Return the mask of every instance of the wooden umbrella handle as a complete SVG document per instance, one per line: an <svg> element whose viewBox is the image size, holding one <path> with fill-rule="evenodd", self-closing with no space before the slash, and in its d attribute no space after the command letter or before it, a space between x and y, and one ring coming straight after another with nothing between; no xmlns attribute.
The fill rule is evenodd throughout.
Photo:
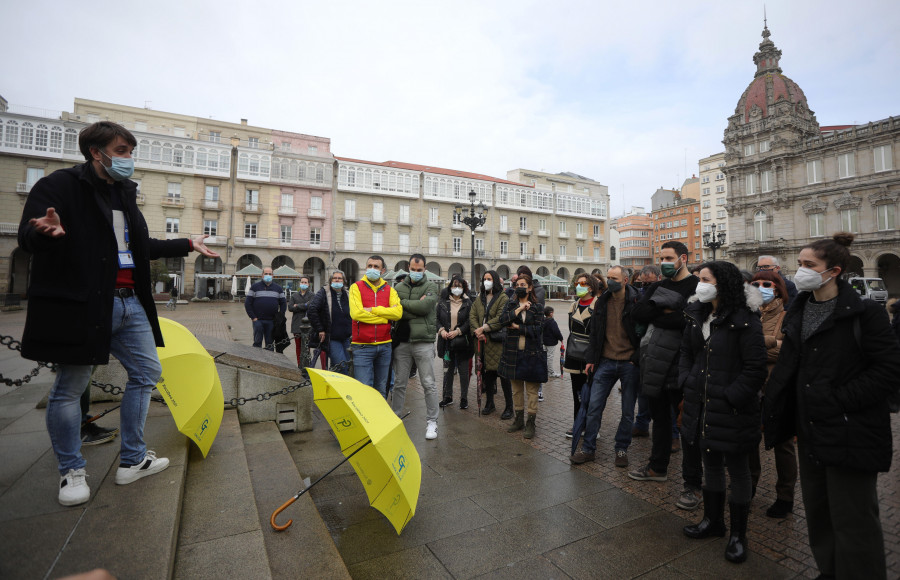
<svg viewBox="0 0 900 580"><path fill-rule="evenodd" d="M281 526L276 523L276 517L298 499L299 493L286 501L286 502L273 512L270 518L270 523L273 529L277 531L284 531L292 525L294 519L289 519L285 525Z"/></svg>

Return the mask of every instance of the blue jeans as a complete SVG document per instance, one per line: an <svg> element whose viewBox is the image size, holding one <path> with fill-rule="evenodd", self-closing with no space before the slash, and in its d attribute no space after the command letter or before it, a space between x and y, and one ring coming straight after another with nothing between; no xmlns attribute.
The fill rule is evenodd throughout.
<svg viewBox="0 0 900 580"><path fill-rule="evenodd" d="M253 330L253 347L261 348L263 340L265 340L266 348L268 350L274 350L273 336L274 326L274 321L257 319L258 320L252 322Z"/></svg>
<svg viewBox="0 0 900 580"><path fill-rule="evenodd" d="M136 297L114 299L110 352L122 364L128 375L120 409L121 463L133 465L143 460L147 446L143 439L143 430L149 406L151 392L161 375L161 368L151 327L143 308ZM81 446L80 427L82 420L80 399L93 370L93 365L60 365L55 382L48 399L46 422L52 445L58 459L58 469L62 476L71 469L85 468L86 463L80 451Z"/></svg>
<svg viewBox="0 0 900 580"><path fill-rule="evenodd" d="M374 345L370 344L353 344L353 355L354 377L360 382L374 388L386 397L388 373L390 367L392 354L392 344L388 343Z"/></svg>
<svg viewBox="0 0 900 580"><path fill-rule="evenodd" d="M634 410L639 382L639 372L637 367L629 361L617 361L605 358L601 358L594 375L591 391L591 397L588 407L584 439L582 445L582 450L587 453L595 452L596 446L596 441L600 426L602 417L609 395L617 381L621 380L622 390L622 409L620 422L615 437L615 449L626 451L632 440L632 431L634 420Z"/></svg>
<svg viewBox="0 0 900 580"><path fill-rule="evenodd" d="M349 351L351 343L351 338L347 337L346 339L338 340L331 339L329 342L329 355L331 358L331 367L334 367L350 359L350 355ZM349 368L341 371L344 374L349 374Z"/></svg>

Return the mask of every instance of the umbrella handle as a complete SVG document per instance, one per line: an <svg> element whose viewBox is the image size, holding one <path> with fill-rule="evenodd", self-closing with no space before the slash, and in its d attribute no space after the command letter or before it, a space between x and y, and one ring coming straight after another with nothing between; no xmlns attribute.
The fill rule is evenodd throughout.
<svg viewBox="0 0 900 580"><path fill-rule="evenodd" d="M290 519L282 526L276 524L276 517L297 500L300 494L294 496L273 512L270 518L270 523L273 529L277 531L283 531L292 525L294 519Z"/></svg>

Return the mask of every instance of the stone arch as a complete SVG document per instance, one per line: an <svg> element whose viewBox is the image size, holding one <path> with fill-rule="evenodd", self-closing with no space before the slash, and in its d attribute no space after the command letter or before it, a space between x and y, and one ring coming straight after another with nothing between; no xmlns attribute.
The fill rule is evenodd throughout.
<svg viewBox="0 0 900 580"><path fill-rule="evenodd" d="M397 262L393 269L395 272L401 270L409 272L409 264L408 260L402 260L398 262Z"/></svg>
<svg viewBox="0 0 900 580"><path fill-rule="evenodd" d="M224 265L221 258L208 258L202 255L197 255L194 266L194 295L199 298L206 297L215 297L222 292L230 292L230 279L226 285L224 280L210 275L219 275L224 274ZM183 262L171 262L167 258L166 266L170 274L178 274L180 283L179 291L183 294L186 288L183 279L184 269ZM162 292L166 289L154 288L158 292Z"/></svg>
<svg viewBox="0 0 900 580"><path fill-rule="evenodd" d="M483 278L484 274L487 270L487 266L478 262L475 266L475 281L481 280ZM474 282L469 280L470 285Z"/></svg>
<svg viewBox="0 0 900 580"><path fill-rule="evenodd" d="M244 254L237 260L236 265L236 271L240 270L251 264L259 268L263 269L263 263L261 259L257 256L253 254Z"/></svg>
<svg viewBox="0 0 900 580"><path fill-rule="evenodd" d="M18 247L16 247L12 253L10 261L8 284L8 293L13 294L18 294L22 297L25 297L30 279L31 269L31 254Z"/></svg>
<svg viewBox="0 0 900 580"><path fill-rule="evenodd" d="M883 279L886 287L890 296L895 297L900 295L900 257L891 252L884 252L876 258L876 266L877 276Z"/></svg>
<svg viewBox="0 0 900 580"><path fill-rule="evenodd" d="M462 277L465 277L465 269L463 265L457 262L453 262L448 269L447 278L449 279L453 277L451 276L458 275Z"/></svg>
<svg viewBox="0 0 900 580"><path fill-rule="evenodd" d="M294 260L290 256L284 255L279 255L274 258L271 266L273 270L285 265L292 269L296 269Z"/></svg>
<svg viewBox="0 0 900 580"><path fill-rule="evenodd" d="M312 277L311 284L311 288L314 289L320 288L326 284L326 266L323 260L318 257L309 257L304 263L302 269L303 274Z"/></svg>
<svg viewBox="0 0 900 580"><path fill-rule="evenodd" d="M586 269L580 267L575 270L574 275L575 276L586 273Z"/></svg>
<svg viewBox="0 0 900 580"><path fill-rule="evenodd" d="M544 266L542 266L537 269L538 270L534 273L539 276L546 277L550 275L550 272L548 268Z"/></svg>
<svg viewBox="0 0 900 580"><path fill-rule="evenodd" d="M591 272L592 276L594 274L603 274L603 273L600 268L594 268Z"/></svg>
<svg viewBox="0 0 900 580"><path fill-rule="evenodd" d="M568 269L564 267L560 267L558 270L556 275L561 278L565 280L569 280L570 278L570 274Z"/></svg>
<svg viewBox="0 0 900 580"><path fill-rule="evenodd" d="M442 271L439 263L435 261L429 261L426 266L426 270L436 275L441 276Z"/></svg>
<svg viewBox="0 0 900 580"><path fill-rule="evenodd" d="M496 268L497 274L505 281L510 280L510 268L506 265L502 265Z"/></svg>
<svg viewBox="0 0 900 580"><path fill-rule="evenodd" d="M338 264L338 269L344 272L345 276L345 287L359 280L360 276L359 272L360 268L357 262L351 258L346 258Z"/></svg>

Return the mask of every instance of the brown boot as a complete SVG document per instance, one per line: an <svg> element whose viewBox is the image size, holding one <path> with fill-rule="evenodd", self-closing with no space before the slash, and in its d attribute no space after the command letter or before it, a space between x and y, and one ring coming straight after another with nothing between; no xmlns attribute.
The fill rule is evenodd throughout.
<svg viewBox="0 0 900 580"><path fill-rule="evenodd" d="M535 423L536 415L529 413L527 421L525 425L523 437L526 439L532 439L535 434Z"/></svg>
<svg viewBox="0 0 900 580"><path fill-rule="evenodd" d="M513 432L521 430L525 428L524 417L524 410L520 411L515 411L515 419L511 425L508 429L508 432Z"/></svg>

